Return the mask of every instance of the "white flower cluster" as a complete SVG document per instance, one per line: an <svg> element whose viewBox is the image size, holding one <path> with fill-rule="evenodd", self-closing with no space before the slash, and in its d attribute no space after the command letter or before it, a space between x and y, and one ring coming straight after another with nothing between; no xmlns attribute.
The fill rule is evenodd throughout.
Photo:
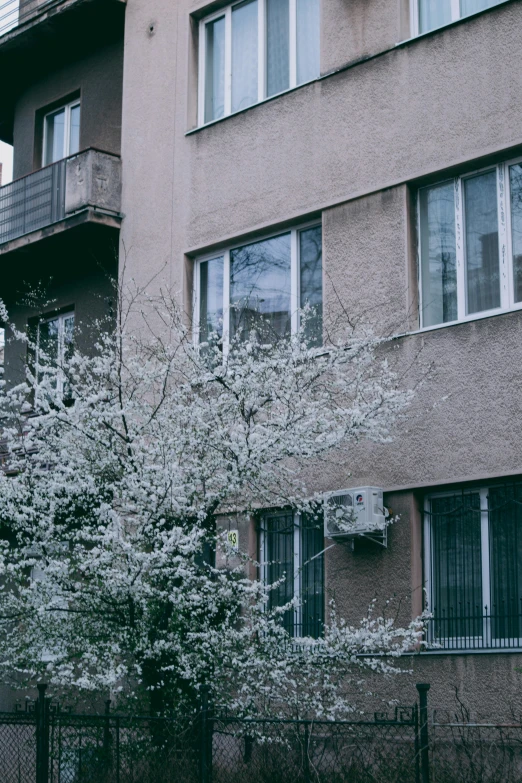
<svg viewBox="0 0 522 783"><path fill-rule="evenodd" d="M287 339L257 336L248 342L232 341L225 357L217 334L204 346L196 346L169 297L141 299L136 295L120 303L118 323L110 330L99 329L98 343L89 355L72 349L59 365L39 349L37 365L29 359L24 383L0 389L4 467L0 472L0 669L19 684L42 678L58 686L117 692L139 700L144 692L155 710L193 705L203 684L210 689L214 701L245 713L294 711L333 716L348 709L342 688L362 668L393 671L389 658L420 644L422 619L405 628L371 615L355 628L339 620L333 608L322 640L302 640L298 650L279 622L284 608L268 611L269 586L246 577L244 567L217 569L208 554L220 544L215 515L283 506L315 513L312 488L304 486L303 474L315 461L364 437L383 441L412 394L400 388L385 361L377 358L379 342L363 334L321 349L308 347L302 333ZM9 339L26 340L30 358L37 348L12 327Z"/></svg>

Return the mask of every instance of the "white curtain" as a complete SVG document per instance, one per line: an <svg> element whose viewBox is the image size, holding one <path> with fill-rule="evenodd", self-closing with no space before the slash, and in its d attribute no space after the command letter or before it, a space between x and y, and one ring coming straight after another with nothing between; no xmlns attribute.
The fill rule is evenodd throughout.
<svg viewBox="0 0 522 783"><path fill-rule="evenodd" d="M319 0L297 0L297 85L318 77L320 73L320 9Z"/></svg>
<svg viewBox="0 0 522 783"><path fill-rule="evenodd" d="M267 26L267 96L275 95L289 87L289 0L266 0Z"/></svg>
<svg viewBox="0 0 522 783"><path fill-rule="evenodd" d="M464 16L489 8L494 6L500 2L500 0L461 0L461 15Z"/></svg>
<svg viewBox="0 0 522 783"><path fill-rule="evenodd" d="M451 8L451 0L419 0L419 31L423 33L441 26L452 21Z"/></svg>
<svg viewBox="0 0 522 783"><path fill-rule="evenodd" d="M220 18L206 25L205 104L205 122L222 117L224 113L224 73L225 51L225 17Z"/></svg>
<svg viewBox="0 0 522 783"><path fill-rule="evenodd" d="M258 4L257 0L250 0L233 7L232 14L232 111L236 111L247 107L257 102L258 98Z"/></svg>

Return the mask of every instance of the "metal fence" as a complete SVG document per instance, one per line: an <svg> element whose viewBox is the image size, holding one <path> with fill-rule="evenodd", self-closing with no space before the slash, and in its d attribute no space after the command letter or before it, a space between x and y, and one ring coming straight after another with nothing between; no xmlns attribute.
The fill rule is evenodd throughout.
<svg viewBox="0 0 522 783"><path fill-rule="evenodd" d="M0 189L0 244L63 219L65 215L65 201L66 167L67 159L64 159L16 180Z"/></svg>
<svg viewBox="0 0 522 783"><path fill-rule="evenodd" d="M426 692L429 686L420 686L420 704L395 709L392 714L375 714L370 721L255 720L214 713L204 705L197 716L185 719L111 714L109 703L103 715L75 715L62 710L45 696L45 686L40 686L37 702L26 702L26 711L0 714L0 780L4 783L247 783L381 783L429 783Z"/></svg>

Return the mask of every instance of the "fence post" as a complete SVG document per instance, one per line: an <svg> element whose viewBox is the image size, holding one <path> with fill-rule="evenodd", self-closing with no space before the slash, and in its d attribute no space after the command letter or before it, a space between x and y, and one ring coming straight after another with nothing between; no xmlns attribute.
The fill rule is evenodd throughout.
<svg viewBox="0 0 522 783"><path fill-rule="evenodd" d="M306 721L304 728L304 755L303 759L304 763L304 783L310 783L310 771L309 754L310 732L309 725Z"/></svg>
<svg viewBox="0 0 522 783"><path fill-rule="evenodd" d="M208 688L203 686L201 692L200 728L199 737L199 769L200 773L199 778L200 783L211 783L212 775L212 722L209 716L209 711Z"/></svg>
<svg viewBox="0 0 522 783"><path fill-rule="evenodd" d="M36 783L48 783L49 773L49 701L46 696L47 684L38 684L38 697L36 703Z"/></svg>
<svg viewBox="0 0 522 783"><path fill-rule="evenodd" d="M427 694L431 684L423 683L418 683L416 686L419 694L420 730L420 756L421 778L421 783L429 783L430 779L429 764L429 740L428 717Z"/></svg>
<svg viewBox="0 0 522 783"><path fill-rule="evenodd" d="M105 720L103 736L103 764L105 769L106 775L108 775L111 767L111 743L110 720L110 710L111 700L109 699L105 701Z"/></svg>

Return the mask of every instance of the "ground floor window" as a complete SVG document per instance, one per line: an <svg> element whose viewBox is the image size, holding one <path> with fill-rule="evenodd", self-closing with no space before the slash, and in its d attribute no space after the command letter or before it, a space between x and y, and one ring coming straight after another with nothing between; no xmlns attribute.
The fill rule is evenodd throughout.
<svg viewBox="0 0 522 783"><path fill-rule="evenodd" d="M430 622L429 641L446 649L488 649L522 647L522 484L517 483L509 485L482 487L455 492L433 494L426 499L424 531L425 537L425 577L429 607L434 617Z"/></svg>
<svg viewBox="0 0 522 783"><path fill-rule="evenodd" d="M285 605L295 597L298 605L283 615L283 625L291 636L319 638L323 634L324 620L324 531L320 520L315 519L310 515L281 511L264 515L261 520L260 541L261 559L264 579L269 584L273 584L284 577L280 584L270 592L270 608Z"/></svg>

